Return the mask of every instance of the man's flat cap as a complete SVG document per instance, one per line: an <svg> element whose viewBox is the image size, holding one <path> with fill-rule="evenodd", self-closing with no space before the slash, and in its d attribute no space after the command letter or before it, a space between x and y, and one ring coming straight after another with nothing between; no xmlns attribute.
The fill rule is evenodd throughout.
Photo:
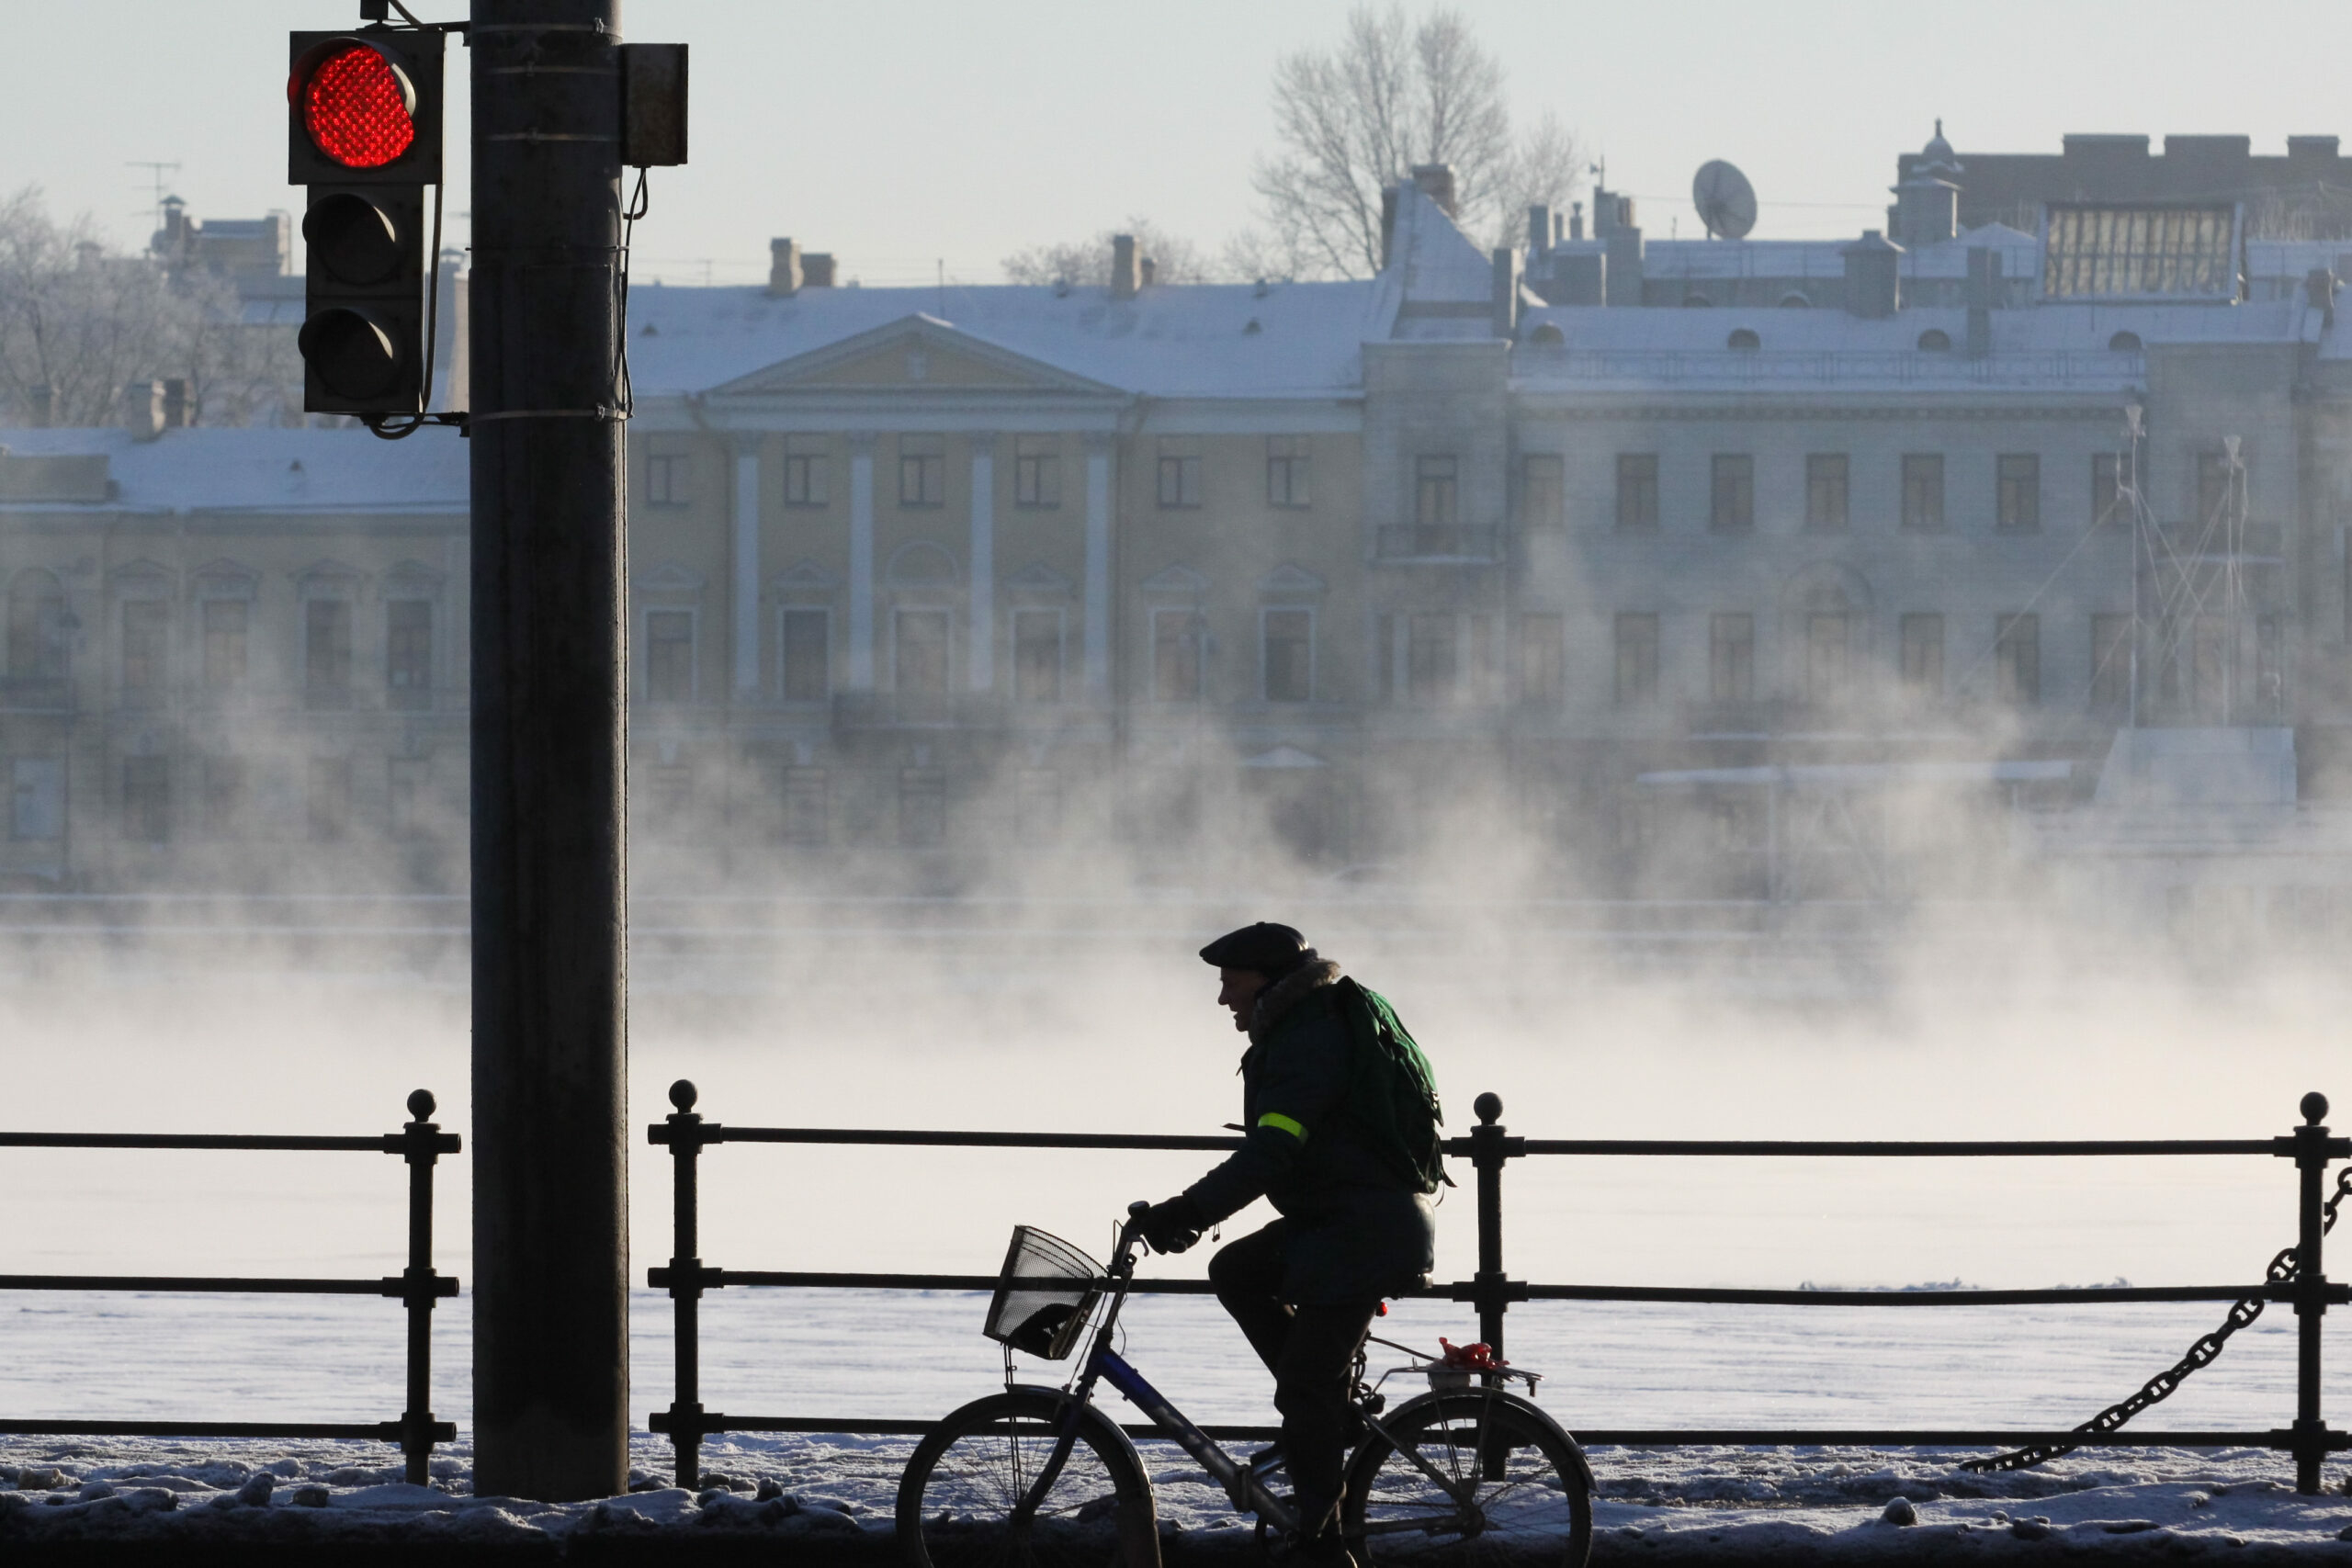
<svg viewBox="0 0 2352 1568"><path fill-rule="evenodd" d="M1272 922L1258 922L1227 933L1199 950L1203 961L1216 967L1251 970L1276 977L1317 956L1301 932L1294 928Z"/></svg>

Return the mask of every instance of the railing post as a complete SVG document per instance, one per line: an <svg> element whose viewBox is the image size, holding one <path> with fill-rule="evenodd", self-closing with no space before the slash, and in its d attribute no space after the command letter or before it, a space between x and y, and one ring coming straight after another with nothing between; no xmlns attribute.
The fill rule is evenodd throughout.
<svg viewBox="0 0 2352 1568"><path fill-rule="evenodd" d="M409 1258L403 1276L403 1302L407 1316L406 1405L401 1421L405 1481L413 1485L426 1484L435 1422L430 1405L431 1330L438 1281L432 1264L434 1175L438 1155L439 1126L430 1120L437 1104L431 1092L419 1088L405 1101L413 1119L402 1129L402 1153L409 1170Z"/></svg>
<svg viewBox="0 0 2352 1568"><path fill-rule="evenodd" d="M2329 1443L2321 1404L2322 1331L2329 1287L2323 1269L2323 1244L2325 1228L2323 1193L2324 1173L2329 1161L2326 1096L2316 1091L2306 1094L2300 1102L2304 1122L2293 1134L2299 1179L2299 1233L2293 1305L2298 1320L2298 1398L2292 1441L2299 1493L2314 1495L2320 1492L2322 1465Z"/></svg>
<svg viewBox="0 0 2352 1568"><path fill-rule="evenodd" d="M683 1078L673 1083L668 1095L676 1110L667 1119L668 1140L673 1161L673 1246L667 1287L673 1302L674 1393L667 1421L675 1456L676 1484L690 1488L697 1484L704 1411L699 1400L698 1305L703 1288L701 1261L698 1256L697 1159L704 1139L703 1119L692 1111L698 1095L695 1084Z"/></svg>
<svg viewBox="0 0 2352 1568"><path fill-rule="evenodd" d="M1471 1131L1472 1158L1476 1172L1478 1239L1478 1269L1474 1279L1474 1300L1478 1313L1479 1335L1498 1359L1503 1356L1505 1316L1511 1293L1504 1269L1502 1247L1501 1178L1505 1161L1520 1152L1524 1140L1510 1140L1498 1120L1504 1109L1499 1097L1490 1091L1479 1095L1473 1105L1480 1123Z"/></svg>

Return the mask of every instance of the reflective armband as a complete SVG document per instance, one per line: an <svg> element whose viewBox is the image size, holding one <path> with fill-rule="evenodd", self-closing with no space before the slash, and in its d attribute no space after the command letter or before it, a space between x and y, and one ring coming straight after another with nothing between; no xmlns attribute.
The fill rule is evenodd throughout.
<svg viewBox="0 0 2352 1568"><path fill-rule="evenodd" d="M1256 1125L1261 1127L1270 1127L1287 1133L1303 1144L1306 1139L1306 1131L1301 1122L1286 1115L1270 1111L1261 1115Z"/></svg>

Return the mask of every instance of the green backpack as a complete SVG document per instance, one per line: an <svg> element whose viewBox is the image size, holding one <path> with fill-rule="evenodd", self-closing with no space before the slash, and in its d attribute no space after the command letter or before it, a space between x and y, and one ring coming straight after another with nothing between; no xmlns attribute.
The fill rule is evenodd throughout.
<svg viewBox="0 0 2352 1568"><path fill-rule="evenodd" d="M1379 1159L1413 1190L1425 1195L1435 1193L1441 1184L1452 1185L1442 1165L1442 1108L1430 1064L1385 998L1343 976L1333 988L1356 1045L1344 1111Z"/></svg>

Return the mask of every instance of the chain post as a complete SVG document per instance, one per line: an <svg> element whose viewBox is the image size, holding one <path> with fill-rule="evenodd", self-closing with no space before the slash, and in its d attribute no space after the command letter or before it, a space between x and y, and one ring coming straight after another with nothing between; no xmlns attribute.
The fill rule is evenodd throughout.
<svg viewBox="0 0 2352 1568"><path fill-rule="evenodd" d="M412 1119L402 1129L401 1150L409 1170L409 1248L402 1292L407 1320L406 1405L401 1423L405 1480L411 1485L426 1485L435 1422L430 1405L431 1330L438 1281L432 1265L434 1173L437 1161L440 1128L430 1120L437 1105L431 1092L419 1088L405 1101Z"/></svg>
<svg viewBox="0 0 2352 1568"><path fill-rule="evenodd" d="M2330 1156L2328 1129L2324 1123L2330 1105L2324 1095L2313 1090L2302 1097L2300 1108L2305 1122L2292 1134L2299 1183L2299 1235L2292 1307L2298 1320L2298 1372L2297 1412L2291 1436L2299 1494L2316 1495L2321 1491L2323 1461L2328 1450L2328 1432L2321 1413L2322 1331L2328 1293L2321 1253L2327 1223L2322 1194Z"/></svg>
<svg viewBox="0 0 2352 1568"><path fill-rule="evenodd" d="M706 1129L701 1117L692 1111L699 1093L692 1081L681 1078L672 1085L668 1094L675 1111L667 1118L668 1140L673 1161L673 1247L667 1286L673 1302L674 1395L668 1415L678 1486L691 1488L698 1484L704 1409L699 1401L698 1306L704 1287L702 1264L698 1255L698 1155L716 1127Z"/></svg>

